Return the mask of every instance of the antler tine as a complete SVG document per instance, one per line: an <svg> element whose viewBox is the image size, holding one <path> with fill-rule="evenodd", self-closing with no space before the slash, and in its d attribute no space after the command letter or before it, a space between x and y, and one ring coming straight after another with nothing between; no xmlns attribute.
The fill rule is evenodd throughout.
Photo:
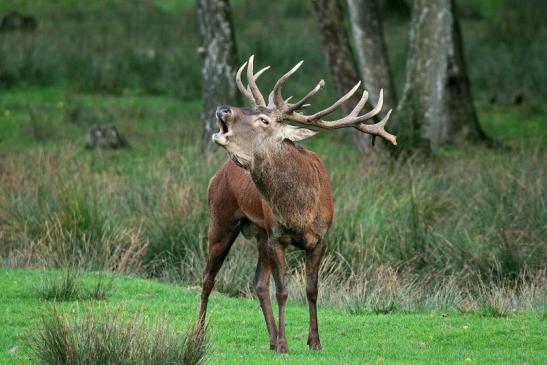
<svg viewBox="0 0 547 365"><path fill-rule="evenodd" d="M255 82L264 72L270 68L270 66L266 66L256 73L253 78L254 78ZM252 95L251 89L249 85L247 85L246 89L249 94Z"/></svg>
<svg viewBox="0 0 547 365"><path fill-rule="evenodd" d="M351 97L356 91L359 87L361 83L361 81L359 81L351 90L339 99L333 104L329 107L314 114L308 117L310 120L314 120L319 119L322 117L331 113L337 108L351 98Z"/></svg>
<svg viewBox="0 0 547 365"><path fill-rule="evenodd" d="M359 131L375 136L379 136L386 140L394 145L397 145L396 136L389 133L385 131L384 127L388 120L392 111L391 108L384 118L379 122L375 124L369 125L361 123L361 124L355 126Z"/></svg>
<svg viewBox="0 0 547 365"><path fill-rule="evenodd" d="M305 105L309 106L309 104L306 104L307 100L317 93L325 84L324 80L320 80L318 84L299 101L297 103L293 104L290 105L286 113L290 113L297 110L304 108Z"/></svg>
<svg viewBox="0 0 547 365"><path fill-rule="evenodd" d="M380 112L383 105L383 89L381 89L380 92L378 102L376 106L369 112L359 117L358 118L359 122L361 122L369 119L373 117L379 113Z"/></svg>
<svg viewBox="0 0 547 365"><path fill-rule="evenodd" d="M263 68L254 75L254 79L255 81L266 71L271 67L269 66L267 66Z"/></svg>
<svg viewBox="0 0 547 365"><path fill-rule="evenodd" d="M253 105L256 105L256 102L251 92L243 84L241 79L241 75L243 70L247 65L246 61L238 70L236 74L236 84L241 93L248 99L250 100Z"/></svg>
<svg viewBox="0 0 547 365"><path fill-rule="evenodd" d="M282 110L285 106L285 102L281 94L281 89L283 85L292 74L294 74L302 64L304 62L303 60L299 62L290 70L279 79L270 93L268 99L268 106L272 108L274 106Z"/></svg>
<svg viewBox="0 0 547 365"><path fill-rule="evenodd" d="M236 74L236 84L241 93L249 100L250 100L253 106L261 105L256 99L254 95L250 86L248 84L245 88L241 79L242 70L247 66L248 62L247 60L238 70ZM255 74L248 80L252 80L255 82L264 72L270 68L270 66L266 66L259 71ZM261 104L264 105L264 102ZM256 82L255 85L256 87Z"/></svg>
<svg viewBox="0 0 547 365"><path fill-rule="evenodd" d="M361 116L355 116L350 113L349 115L340 119L332 121L327 121L320 119L323 114L317 113L311 116L304 116L308 121L309 124L316 125L322 128L330 129L335 128L341 128L353 126L356 127L360 124L378 114L381 109L383 102L383 90L381 90L378 103L371 111ZM360 108L361 100L351 113L353 113L359 106ZM330 109L339 102L330 107L324 110L326 111ZM346 97L349 93L340 99L340 100ZM318 116L316 115L321 114Z"/></svg>
<svg viewBox="0 0 547 365"><path fill-rule="evenodd" d="M255 80L255 76L253 71L254 55L252 55L249 59L248 63L247 72L248 85L249 85L251 93L255 100L257 105L265 106L265 100L257 86ZM260 73L265 71L263 68L259 73L260 75Z"/></svg>
<svg viewBox="0 0 547 365"><path fill-rule="evenodd" d="M364 90L362 96L360 100L349 115L349 116L353 117L357 117L359 113L363 108L368 100L368 91Z"/></svg>

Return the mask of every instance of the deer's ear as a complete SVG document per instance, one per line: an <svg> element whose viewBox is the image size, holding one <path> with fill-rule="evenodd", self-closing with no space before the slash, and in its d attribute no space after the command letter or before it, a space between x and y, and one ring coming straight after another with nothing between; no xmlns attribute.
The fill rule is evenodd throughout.
<svg viewBox="0 0 547 365"><path fill-rule="evenodd" d="M284 138L286 138L294 142L300 141L311 137L318 133L317 132L309 129L297 127L290 125L285 125L283 130Z"/></svg>

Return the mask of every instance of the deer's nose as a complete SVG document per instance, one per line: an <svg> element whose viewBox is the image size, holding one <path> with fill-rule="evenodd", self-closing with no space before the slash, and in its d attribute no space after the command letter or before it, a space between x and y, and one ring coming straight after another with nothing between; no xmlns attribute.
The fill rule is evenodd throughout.
<svg viewBox="0 0 547 365"><path fill-rule="evenodd" d="M216 111L216 115L219 119L223 120L224 115L230 113L230 108L227 106L219 106Z"/></svg>

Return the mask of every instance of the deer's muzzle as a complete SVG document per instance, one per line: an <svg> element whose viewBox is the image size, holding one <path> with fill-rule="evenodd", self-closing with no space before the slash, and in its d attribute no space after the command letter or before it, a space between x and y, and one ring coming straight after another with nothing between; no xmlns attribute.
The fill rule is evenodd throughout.
<svg viewBox="0 0 547 365"><path fill-rule="evenodd" d="M231 113L230 107L226 106L219 106L216 111L217 123L219 127L219 132L215 133L212 137L212 141L224 147L228 142L229 136L231 136L231 131L229 127L228 121L228 117Z"/></svg>

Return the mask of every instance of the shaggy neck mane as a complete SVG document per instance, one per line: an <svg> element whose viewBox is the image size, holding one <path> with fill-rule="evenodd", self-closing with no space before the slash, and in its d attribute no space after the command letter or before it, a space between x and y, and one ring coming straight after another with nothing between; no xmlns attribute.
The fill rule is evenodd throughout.
<svg viewBox="0 0 547 365"><path fill-rule="evenodd" d="M288 140L274 144L266 143L255 149L252 162L249 170L253 181L261 194L268 203L277 222L289 229L297 231L310 224L315 218L319 201L320 176L314 159L309 158L310 152Z"/></svg>

